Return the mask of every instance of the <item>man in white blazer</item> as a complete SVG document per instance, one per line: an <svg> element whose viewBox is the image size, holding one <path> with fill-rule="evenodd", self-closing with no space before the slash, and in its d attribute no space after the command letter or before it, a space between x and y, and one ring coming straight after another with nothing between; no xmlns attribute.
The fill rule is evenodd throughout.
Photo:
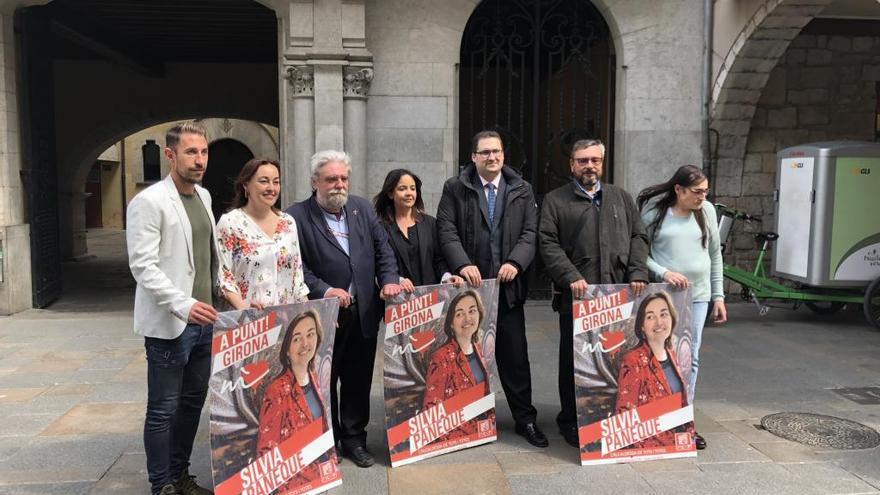
<svg viewBox="0 0 880 495"><path fill-rule="evenodd" d="M202 179L208 162L208 144L205 129L196 123L179 123L167 132L164 153L170 162L170 172L164 180L145 189L132 200L127 211L127 242L130 268L137 283L134 312L134 332L144 336L148 370L148 400L144 431L144 441L149 479L153 495L200 494L214 493L198 486L188 472L189 460L207 390L210 373L212 332L217 313L213 306L213 289L217 271L214 223L209 192L197 185Z"/></svg>

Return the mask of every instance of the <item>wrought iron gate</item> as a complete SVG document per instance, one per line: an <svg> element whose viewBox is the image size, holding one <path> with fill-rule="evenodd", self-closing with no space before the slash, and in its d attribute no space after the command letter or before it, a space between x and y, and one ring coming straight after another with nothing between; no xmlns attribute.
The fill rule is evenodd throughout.
<svg viewBox="0 0 880 495"><path fill-rule="evenodd" d="M581 137L598 137L609 143L613 105L612 95L614 62L607 26L600 14L587 0L484 0L470 18L462 41L460 75L460 155L464 164L470 161L470 137L481 129L498 128L506 138L506 162L518 168L541 195L565 181L568 175L568 144Z"/></svg>
<svg viewBox="0 0 880 495"><path fill-rule="evenodd" d="M24 182L31 242L31 265L34 307L43 308L59 297L61 292L61 271L58 206L58 182L56 166L53 61L51 51L50 21L44 7L35 6L18 10L15 20L20 50L21 83L19 87L21 106L21 132L23 147L22 159L24 164L22 175Z"/></svg>
<svg viewBox="0 0 880 495"><path fill-rule="evenodd" d="M463 36L460 60L459 154L461 165L471 162L471 136L484 129L493 129L500 132L504 140L506 165L515 167L534 187L539 203L544 194L568 181L570 145L578 139L599 137L611 148L613 109L614 55L607 25L598 10L587 0L483 0L469 19ZM547 281L531 284L533 297L548 297ZM613 167L608 152L604 180L610 181Z"/></svg>

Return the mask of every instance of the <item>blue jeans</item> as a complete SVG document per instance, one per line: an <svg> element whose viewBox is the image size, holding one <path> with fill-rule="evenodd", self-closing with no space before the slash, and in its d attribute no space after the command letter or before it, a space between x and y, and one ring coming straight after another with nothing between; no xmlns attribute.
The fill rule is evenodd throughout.
<svg viewBox="0 0 880 495"><path fill-rule="evenodd" d="M176 480L189 466L189 460L198 426L202 407L206 398L210 374L213 325L203 326L189 323L179 337L173 340L145 337L147 364L148 399L144 431L144 442L149 480L154 494L158 494L163 486Z"/></svg>
<svg viewBox="0 0 880 495"><path fill-rule="evenodd" d="M693 331L692 340L692 360L691 373L689 387L689 403L693 404L699 364L699 353L702 337L702 333L708 314L709 302L704 301L700 302L694 301L692 305Z"/></svg>

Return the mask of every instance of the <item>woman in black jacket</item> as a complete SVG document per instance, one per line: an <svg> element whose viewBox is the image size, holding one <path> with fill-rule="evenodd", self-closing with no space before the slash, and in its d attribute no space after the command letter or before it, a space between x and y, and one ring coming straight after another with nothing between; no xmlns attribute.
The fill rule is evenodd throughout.
<svg viewBox="0 0 880 495"><path fill-rule="evenodd" d="M422 183L418 176L406 169L396 169L389 172L385 179L382 189L374 198L374 205L378 219L389 233L390 243L396 257L400 275L416 286L444 283L462 283L464 279L450 273L437 243L435 218L425 213L421 190Z"/></svg>

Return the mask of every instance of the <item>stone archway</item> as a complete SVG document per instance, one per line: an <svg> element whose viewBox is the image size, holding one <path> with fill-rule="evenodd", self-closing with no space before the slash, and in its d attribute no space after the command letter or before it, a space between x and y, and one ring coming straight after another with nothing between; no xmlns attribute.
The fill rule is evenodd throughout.
<svg viewBox="0 0 880 495"><path fill-rule="evenodd" d="M759 100L772 71L788 48L791 42L809 22L833 0L766 0L758 9L739 34L729 50L713 86L711 119L713 128L719 132L718 149L718 159L715 169L715 194L721 197L735 197L741 194L742 182L734 179L742 176L745 151L752 120Z"/></svg>

